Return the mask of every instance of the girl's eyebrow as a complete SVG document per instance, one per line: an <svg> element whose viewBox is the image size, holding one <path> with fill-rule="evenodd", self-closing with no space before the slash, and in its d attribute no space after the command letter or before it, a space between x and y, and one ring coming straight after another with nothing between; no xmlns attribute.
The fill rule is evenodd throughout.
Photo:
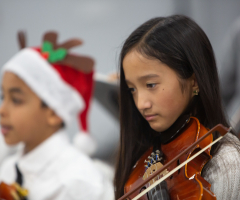
<svg viewBox="0 0 240 200"><path fill-rule="evenodd" d="M156 74L147 74L149 75L142 76L138 78L139 81L148 79L151 78L155 78L160 76Z"/></svg>
<svg viewBox="0 0 240 200"><path fill-rule="evenodd" d="M150 78L156 78L160 76L156 74L147 74L149 75L142 76L138 78L138 81L143 81ZM125 78L126 83L132 84L131 83L131 81L130 81L126 79Z"/></svg>

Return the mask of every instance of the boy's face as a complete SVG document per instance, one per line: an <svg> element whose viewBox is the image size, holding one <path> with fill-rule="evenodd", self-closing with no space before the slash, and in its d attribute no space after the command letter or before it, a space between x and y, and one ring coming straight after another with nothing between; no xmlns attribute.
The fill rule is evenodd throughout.
<svg viewBox="0 0 240 200"><path fill-rule="evenodd" d="M2 103L0 109L0 117L1 131L4 137L7 144L12 145L22 142L31 146L36 146L41 141L44 134L44 131L48 130L49 122L48 124L49 109L41 106L42 102L30 88L19 78L14 74L10 72L5 72L3 77L2 84Z"/></svg>

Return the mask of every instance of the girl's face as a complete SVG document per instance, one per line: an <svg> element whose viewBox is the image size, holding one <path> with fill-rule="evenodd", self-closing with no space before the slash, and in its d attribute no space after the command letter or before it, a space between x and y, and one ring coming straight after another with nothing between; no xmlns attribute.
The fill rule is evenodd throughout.
<svg viewBox="0 0 240 200"><path fill-rule="evenodd" d="M191 99L194 95L193 91L198 89L197 83L194 75L190 78L186 80L180 79L174 70L173 70L165 64L156 59L149 59L140 54L135 50L131 50L125 57L123 61L123 68L125 76L126 82L133 97L136 106L139 111L142 115L148 122L152 129L156 131L160 132L164 131L169 128L184 111L187 107ZM184 86L184 90L181 86L180 81Z"/></svg>

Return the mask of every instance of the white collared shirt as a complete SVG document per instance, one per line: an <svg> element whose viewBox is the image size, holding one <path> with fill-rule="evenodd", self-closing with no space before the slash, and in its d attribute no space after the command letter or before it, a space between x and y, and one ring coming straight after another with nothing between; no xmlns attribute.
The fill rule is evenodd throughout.
<svg viewBox="0 0 240 200"><path fill-rule="evenodd" d="M4 141L4 139L1 133L0 134L0 164L1 162L8 153L9 152L9 148L7 146Z"/></svg>
<svg viewBox="0 0 240 200"><path fill-rule="evenodd" d="M4 160L0 168L0 182L3 181L9 184L15 182L16 177L15 164L17 163L24 179L23 187L28 189L29 193L28 198L30 200L102 200L113 200L113 191L108 189L110 184L94 166L93 162L84 154L75 149L69 142L65 132L61 130L50 137L30 152L23 156L23 148L14 155Z"/></svg>

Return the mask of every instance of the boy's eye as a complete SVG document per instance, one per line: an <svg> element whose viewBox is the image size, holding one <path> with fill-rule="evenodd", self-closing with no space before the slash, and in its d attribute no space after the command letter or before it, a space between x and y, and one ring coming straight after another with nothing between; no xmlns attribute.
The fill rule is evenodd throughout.
<svg viewBox="0 0 240 200"><path fill-rule="evenodd" d="M153 88L157 85L154 83L150 83L152 84L147 84L147 88Z"/></svg>
<svg viewBox="0 0 240 200"><path fill-rule="evenodd" d="M22 100L21 100L17 98L12 98L12 101L13 103L18 105L22 103Z"/></svg>
<svg viewBox="0 0 240 200"><path fill-rule="evenodd" d="M4 100L4 98L3 94L0 94L0 104L2 104Z"/></svg>

